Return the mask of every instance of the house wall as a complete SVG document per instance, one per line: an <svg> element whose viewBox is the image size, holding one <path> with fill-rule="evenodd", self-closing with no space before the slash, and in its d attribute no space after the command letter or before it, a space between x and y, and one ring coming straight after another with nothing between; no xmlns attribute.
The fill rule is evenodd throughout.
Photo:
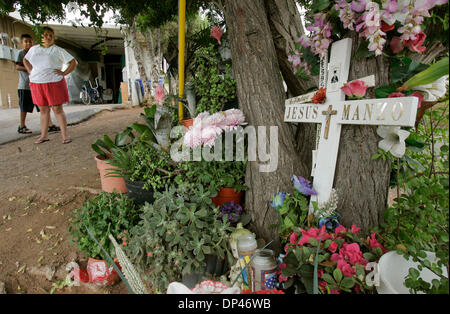
<svg viewBox="0 0 450 314"><path fill-rule="evenodd" d="M19 107L17 89L19 77L19 73L15 68L15 61L0 59L0 108L5 109ZM5 33L9 36L6 43L9 47L14 48L12 38L17 37L20 39L21 34L26 33L30 34L34 39L34 34L31 28L23 24L19 23L15 20L9 17L0 16L0 33ZM22 49L20 42L17 47L17 49Z"/></svg>

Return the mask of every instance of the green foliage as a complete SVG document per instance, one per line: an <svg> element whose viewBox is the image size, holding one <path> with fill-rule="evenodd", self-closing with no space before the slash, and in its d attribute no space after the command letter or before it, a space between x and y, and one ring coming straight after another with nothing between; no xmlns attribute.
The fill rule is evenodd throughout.
<svg viewBox="0 0 450 314"><path fill-rule="evenodd" d="M448 132L448 92L445 100L438 108L429 110L420 124L416 133L412 133L407 141L407 150L405 156L393 164L394 183L401 196L396 199L394 204L385 211L385 221L382 225L382 231L390 249L396 249L407 258L411 257L415 261L420 261L419 269L411 268L408 275L405 279L405 285L414 293L418 292L433 293L449 293L448 279L443 276L441 266L449 270L449 260L448 256L449 246L449 205ZM431 284L424 281L420 276L419 270L427 268L438 276L440 280L434 280ZM437 263L430 263L422 258L426 256L425 252L436 253ZM437 146L439 142L441 146L438 151Z"/></svg>
<svg viewBox="0 0 450 314"><path fill-rule="evenodd" d="M132 227L138 221L140 210L134 205L133 201L122 194L114 193L101 193L92 199L87 201L83 206L74 210L71 214L72 221L68 231L71 235L71 242L76 244L79 249L84 252L86 257L91 257L93 258L102 257L101 247L97 245L87 232L86 228L90 229L99 242L110 254L115 255L114 247L108 237L109 234L116 236Z"/></svg>
<svg viewBox="0 0 450 314"><path fill-rule="evenodd" d="M201 185L209 189L212 193L216 193L221 187L233 188L236 192L246 190L245 182L246 162L240 161L191 161L187 162L181 163L180 167L184 172L177 177L176 181L181 182L185 181Z"/></svg>
<svg viewBox="0 0 450 314"><path fill-rule="evenodd" d="M313 13L316 13L321 11L329 7L330 3L330 1L328 0L312 0L312 7Z"/></svg>
<svg viewBox="0 0 450 314"><path fill-rule="evenodd" d="M225 259L227 254L232 254L228 250L228 236L233 230L228 223L219 219L220 213L211 200L211 194L201 186L184 183L177 188L173 186L160 193L155 193L155 202L144 206L140 222L131 229L129 241L125 249L132 263L138 266L144 274L144 278L149 281L155 289L164 290L171 281L181 281L181 275L196 272L203 272L205 265L205 256L210 254L217 255L220 259Z"/></svg>
<svg viewBox="0 0 450 314"><path fill-rule="evenodd" d="M120 149L115 149L111 159L107 161L111 165L117 167L117 169L112 168L109 176L122 176L132 181L138 181L145 182L143 189L157 191L163 189L167 184L171 184L178 173L178 164L172 161L170 157L170 154L163 151L159 151L153 146L141 142L129 147L127 151Z"/></svg>
<svg viewBox="0 0 450 314"><path fill-rule="evenodd" d="M232 76L231 64L222 62L219 52L214 45L210 45L207 47L201 48L195 52L193 61L191 67L195 72L193 74L193 82L197 100L197 113L207 111L211 114L223 110L226 104L236 99L236 83Z"/></svg>
<svg viewBox="0 0 450 314"><path fill-rule="evenodd" d="M396 83L405 81L410 78L414 75L422 71L423 71L429 67L429 65L424 64L414 61L407 57L402 57L400 58L393 58L391 65L390 72L390 79L392 83Z"/></svg>
<svg viewBox="0 0 450 314"><path fill-rule="evenodd" d="M280 217L279 215L278 231L281 237L286 241L290 234L294 232L298 232L300 228L307 228L308 224L308 213L309 207L307 198L296 190L294 190L293 194L286 194L286 197L279 211Z"/></svg>
<svg viewBox="0 0 450 314"><path fill-rule="evenodd" d="M431 83L442 76L448 73L448 58L444 58L430 66L425 64L419 63L407 57L392 57L390 72L390 85L377 87L375 90L375 98L387 98L392 93L396 92L398 88L402 87L402 92L407 96L414 92L413 88L418 85L423 85ZM403 87L406 87L406 91Z"/></svg>
<svg viewBox="0 0 450 314"><path fill-rule="evenodd" d="M443 76L449 74L449 58L445 57L428 67L422 71L422 68L419 68L418 73L409 79L405 84L409 88L413 88L419 85L426 85L432 83Z"/></svg>
<svg viewBox="0 0 450 314"><path fill-rule="evenodd" d="M97 139L91 146L94 151L101 156L106 159L110 158L113 149L119 148L123 148L126 146L128 139L132 139L136 138L132 132L132 129L128 127L128 128L121 132L117 133L113 141L108 135L104 135L104 139Z"/></svg>

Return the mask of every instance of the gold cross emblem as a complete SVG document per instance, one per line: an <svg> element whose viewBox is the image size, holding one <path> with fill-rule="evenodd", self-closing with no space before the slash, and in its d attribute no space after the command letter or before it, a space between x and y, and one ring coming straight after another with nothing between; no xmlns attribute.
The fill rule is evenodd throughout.
<svg viewBox="0 0 450 314"><path fill-rule="evenodd" d="M330 120L332 115L336 115L337 113L337 111L336 110L332 110L332 105L329 105L327 111L322 111L322 114L327 116L327 120L326 125L324 137L326 139L328 139L329 128L330 124Z"/></svg>

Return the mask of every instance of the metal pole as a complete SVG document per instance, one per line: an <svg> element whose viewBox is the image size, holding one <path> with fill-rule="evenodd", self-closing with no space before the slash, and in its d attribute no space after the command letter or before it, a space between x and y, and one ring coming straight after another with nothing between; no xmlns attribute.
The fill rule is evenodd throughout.
<svg viewBox="0 0 450 314"><path fill-rule="evenodd" d="M179 35L178 39L179 43L178 64L179 80L179 97L184 98L185 68L185 32L186 0L179 0ZM183 120L183 104L179 101L179 121Z"/></svg>

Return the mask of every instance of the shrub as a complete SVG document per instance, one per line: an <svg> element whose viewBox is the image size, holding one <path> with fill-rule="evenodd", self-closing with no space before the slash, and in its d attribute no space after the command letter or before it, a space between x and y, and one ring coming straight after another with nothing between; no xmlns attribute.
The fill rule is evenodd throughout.
<svg viewBox="0 0 450 314"><path fill-rule="evenodd" d="M211 200L211 194L200 186L194 186L190 184L182 184L177 187L171 187L162 192L155 192L155 200L153 204L145 204L138 224L131 229L129 241L125 248L127 256L142 272L145 279L151 282L153 288L161 290L166 289L170 282L180 280L182 275L197 272L203 272L205 268L205 255L212 254L224 259L227 254L231 255L227 247L229 234L234 229L229 226L228 222L224 222L219 219L220 213Z"/></svg>
<svg viewBox="0 0 450 314"><path fill-rule="evenodd" d="M72 221L68 231L71 233L71 242L75 244L87 257L97 258L95 257L102 257L101 249L89 235L86 228L90 230L94 236L110 255L115 255L113 246L111 242L108 238L109 233L115 236L132 227L136 223L139 216L139 209L134 205L133 201L122 194L116 193L105 193L103 192L88 201L81 207L76 209L71 213Z"/></svg>

